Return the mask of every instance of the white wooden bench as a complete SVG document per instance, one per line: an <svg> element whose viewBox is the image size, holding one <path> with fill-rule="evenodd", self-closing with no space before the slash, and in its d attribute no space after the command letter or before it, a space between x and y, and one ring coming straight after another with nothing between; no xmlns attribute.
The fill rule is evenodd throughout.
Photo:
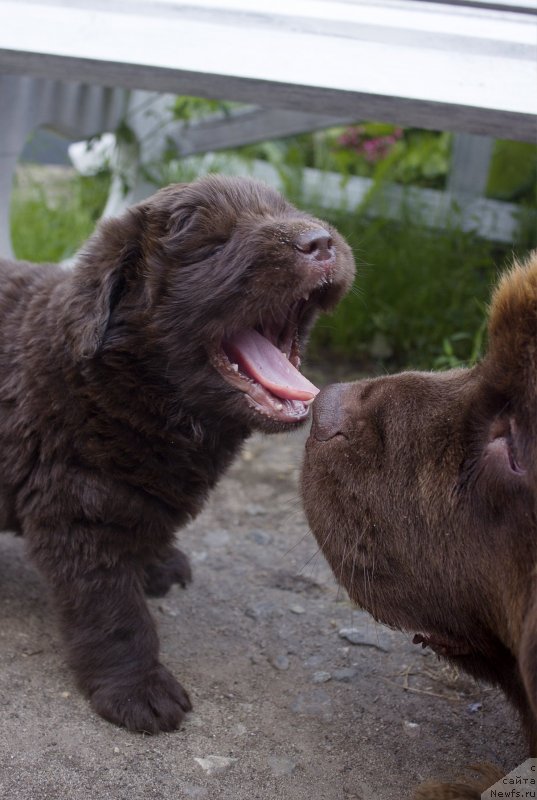
<svg viewBox="0 0 537 800"><path fill-rule="evenodd" d="M413 0L169 0L0 0L0 251L9 249L7 206L15 163L28 133L38 125L47 125L77 138L114 128L125 113L131 113L139 130L147 130L151 118L136 111L144 97L165 112L165 99L139 92L185 94L240 101L256 105L242 119L222 120L190 132L190 145L184 129L174 131L182 141L184 153L243 143L246 123L250 126L250 141L359 119L378 119L408 125L457 131L476 136L464 141L477 159L487 145L484 136L535 141L537 126L537 0L461 0L424 2ZM140 139L153 148L154 136Z"/></svg>

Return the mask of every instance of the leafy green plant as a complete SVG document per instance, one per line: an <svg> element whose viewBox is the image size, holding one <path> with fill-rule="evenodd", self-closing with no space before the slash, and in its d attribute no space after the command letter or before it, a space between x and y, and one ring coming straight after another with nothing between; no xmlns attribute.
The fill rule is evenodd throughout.
<svg viewBox="0 0 537 800"><path fill-rule="evenodd" d="M156 185L194 179L200 167L231 172L258 159L269 163L279 174L285 194L298 205L332 221L352 244L358 267L356 284L333 316L320 322L312 335L313 356L336 358L383 369L406 366L446 368L475 362L481 351L486 328L484 308L499 265L507 258L506 250L462 230L453 222L441 230L427 228L415 201L401 205L398 222L368 216L372 202L381 215L382 188L386 181L441 188L448 174L452 141L451 134L411 129L403 130L390 124L366 122L356 125L255 144L197 159L181 160L172 141L158 164L146 165L145 173ZM90 178L75 177L60 186L49 180L46 186L15 191L12 214L14 245L19 257L37 260L57 260L71 255L91 231L105 202L109 177L105 174ZM520 230L517 245L521 251L537 243L534 219L530 214L537 181L537 148L519 143L499 142L496 147L488 190L490 196L520 201ZM358 210L320 208L305 187L305 168L337 172L344 181L354 175L373 178L372 189ZM180 97L173 108L175 117L188 123L209 114L229 114L235 104ZM129 138L129 129L119 132Z"/></svg>
<svg viewBox="0 0 537 800"><path fill-rule="evenodd" d="M91 177L84 177L71 172L60 175L47 171L44 176L25 170L24 186L17 180L12 197L11 212L11 228L14 251L19 258L36 261L55 262L70 257L91 234L106 202L110 177L105 172Z"/></svg>
<svg viewBox="0 0 537 800"><path fill-rule="evenodd" d="M537 145L529 143L500 140L495 143L487 188L487 196L500 200L522 203L527 206L537 207Z"/></svg>
<svg viewBox="0 0 537 800"><path fill-rule="evenodd" d="M449 369L464 366L472 366L480 359L483 354L483 345L487 327L487 316L484 314L482 323L474 334L463 332L456 333L443 339L442 346L442 354L438 355L433 361L433 367L437 369ZM462 346L462 351L467 355L464 358L459 355ZM468 352L468 346L472 347Z"/></svg>
<svg viewBox="0 0 537 800"><path fill-rule="evenodd" d="M313 334L313 345L318 355L335 354L348 360L386 367L414 366L423 368L444 367L473 362L478 357L484 333L484 309L497 273L497 265L503 261L507 254L472 235L455 228L433 232L421 227L418 220L404 226L382 220L368 221L363 218L349 218L340 214L331 219L352 242L357 262L357 277L354 291L345 298L333 316L319 323Z"/></svg>
<svg viewBox="0 0 537 800"><path fill-rule="evenodd" d="M226 101L206 99L190 96L177 96L173 105L172 111L175 119L179 119L185 121L190 121L208 116L214 114L223 114L227 116L230 112L232 108L237 107L239 104Z"/></svg>

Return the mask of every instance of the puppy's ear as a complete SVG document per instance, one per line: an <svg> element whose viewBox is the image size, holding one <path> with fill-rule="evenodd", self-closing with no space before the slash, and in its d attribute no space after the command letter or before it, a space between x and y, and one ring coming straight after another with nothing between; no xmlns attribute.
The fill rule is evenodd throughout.
<svg viewBox="0 0 537 800"><path fill-rule="evenodd" d="M143 273L141 267L145 229L145 207L141 205L129 210L120 217L103 221L84 247L69 277L69 285L65 308L66 334L72 351L76 359L88 359L96 354L104 342L111 315L137 272Z"/></svg>
<svg viewBox="0 0 537 800"><path fill-rule="evenodd" d="M139 311L156 300L161 290L173 247L185 235L192 210L192 204L183 200L184 189L190 184L173 184L161 190L146 200L127 210L122 216L101 222L81 254L70 277L69 294L65 311L67 337L76 359L87 359L97 354L105 340L112 313L127 293Z"/></svg>

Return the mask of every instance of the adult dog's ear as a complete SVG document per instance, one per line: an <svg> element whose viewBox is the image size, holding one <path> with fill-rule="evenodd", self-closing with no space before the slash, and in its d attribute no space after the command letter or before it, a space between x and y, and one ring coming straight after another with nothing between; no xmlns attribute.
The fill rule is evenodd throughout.
<svg viewBox="0 0 537 800"><path fill-rule="evenodd" d="M537 511L537 250L523 264L516 264L504 275L493 296L489 324L489 351L483 365L487 379L501 394L509 408L508 413L514 422L511 426L510 435L514 441L515 452L524 470L524 480L528 491L526 516L531 531L528 536L527 551L530 560L527 591L523 600L526 607L521 609L521 625L518 634L518 665L525 696L512 698L522 711L530 739L531 755L537 756L537 552L533 541ZM517 530L518 537L522 536L522 530Z"/></svg>
<svg viewBox="0 0 537 800"><path fill-rule="evenodd" d="M63 312L66 325L66 336L74 356L78 359L88 359L97 354L104 342L112 313L137 274L143 275L143 255L146 226L146 207L142 204L127 211L120 217L102 221L80 254L69 278L68 294Z"/></svg>
<svg viewBox="0 0 537 800"><path fill-rule="evenodd" d="M508 412L513 418L519 433L518 445L533 488L537 491L537 277L537 251L533 251L525 262L515 264L501 279L493 295L489 319L489 349L483 364L484 375L489 383L505 400Z"/></svg>

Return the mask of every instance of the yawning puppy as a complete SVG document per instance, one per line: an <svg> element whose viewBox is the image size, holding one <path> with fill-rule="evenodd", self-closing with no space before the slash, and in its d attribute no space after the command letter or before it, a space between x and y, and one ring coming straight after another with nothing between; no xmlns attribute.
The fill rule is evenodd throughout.
<svg viewBox="0 0 537 800"><path fill-rule="evenodd" d="M95 709L105 718L136 731L174 730L191 704L185 691L158 660L158 639L143 594L164 594L173 582L186 583L190 573L186 557L173 547L174 531L198 513L206 496L253 428L268 432L287 430L304 421L317 389L298 372L301 349L318 311L332 308L350 286L354 268L350 249L334 229L294 208L269 187L253 181L211 176L189 185L170 186L116 219L102 223L71 272L56 266L0 261L0 528L24 533L33 559L50 582L59 613L70 664Z"/></svg>
<svg viewBox="0 0 537 800"><path fill-rule="evenodd" d="M414 372L328 387L319 394L314 405L314 423L307 447L303 479L303 496L309 523L334 572L357 603L389 626L416 633L414 642L428 647L473 675L499 685L520 712L528 735L532 757L537 754L537 257L535 252L525 264L516 266L501 281L493 297L489 322L488 355L476 367L434 374ZM477 788L473 794L430 794L435 797L480 797Z"/></svg>

